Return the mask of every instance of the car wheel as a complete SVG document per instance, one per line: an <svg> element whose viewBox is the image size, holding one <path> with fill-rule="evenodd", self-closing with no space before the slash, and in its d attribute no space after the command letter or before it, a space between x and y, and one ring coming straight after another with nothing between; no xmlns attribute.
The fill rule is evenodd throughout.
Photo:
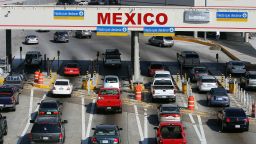
<svg viewBox="0 0 256 144"><path fill-rule="evenodd" d="M224 132L225 130L225 128L222 121L221 124L221 131Z"/></svg>
<svg viewBox="0 0 256 144"><path fill-rule="evenodd" d="M245 131L249 131L249 125L243 130Z"/></svg>
<svg viewBox="0 0 256 144"><path fill-rule="evenodd" d="M89 39L91 39L91 36L89 36Z"/></svg>
<svg viewBox="0 0 256 144"><path fill-rule="evenodd" d="M161 43L159 43L159 47L163 47L163 44Z"/></svg>
<svg viewBox="0 0 256 144"><path fill-rule="evenodd" d="M15 105L12 109L11 107L11 111L16 111L16 107Z"/></svg>

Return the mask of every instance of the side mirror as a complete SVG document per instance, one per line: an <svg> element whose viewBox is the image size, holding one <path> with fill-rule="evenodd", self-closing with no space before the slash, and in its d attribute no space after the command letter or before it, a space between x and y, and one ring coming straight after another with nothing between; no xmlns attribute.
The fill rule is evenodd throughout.
<svg viewBox="0 0 256 144"><path fill-rule="evenodd" d="M36 121L34 120L30 120L30 123L34 123Z"/></svg>
<svg viewBox="0 0 256 144"><path fill-rule="evenodd" d="M2 116L3 119L6 119L6 116Z"/></svg>
<svg viewBox="0 0 256 144"><path fill-rule="evenodd" d="M123 128L119 128L118 130L123 130Z"/></svg>
<svg viewBox="0 0 256 144"><path fill-rule="evenodd" d="M61 123L65 124L69 122L67 120L63 120Z"/></svg>
<svg viewBox="0 0 256 144"><path fill-rule="evenodd" d="M92 128L92 130L96 130L96 128Z"/></svg>

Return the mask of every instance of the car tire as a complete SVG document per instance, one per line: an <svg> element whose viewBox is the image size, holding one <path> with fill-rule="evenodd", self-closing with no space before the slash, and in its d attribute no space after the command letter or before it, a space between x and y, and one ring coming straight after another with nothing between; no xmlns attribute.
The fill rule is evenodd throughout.
<svg viewBox="0 0 256 144"><path fill-rule="evenodd" d="M207 104L210 108L211 104L210 100L208 100L207 98Z"/></svg>
<svg viewBox="0 0 256 144"><path fill-rule="evenodd" d="M87 37L90 39L91 39L91 36Z"/></svg>
<svg viewBox="0 0 256 144"><path fill-rule="evenodd" d="M223 122L221 122L221 130L223 133L226 129L223 124Z"/></svg>
<svg viewBox="0 0 256 144"><path fill-rule="evenodd" d="M249 131L249 125L243 130L245 131Z"/></svg>
<svg viewBox="0 0 256 144"><path fill-rule="evenodd" d="M15 105L12 109L11 107L11 111L16 111L16 107Z"/></svg>

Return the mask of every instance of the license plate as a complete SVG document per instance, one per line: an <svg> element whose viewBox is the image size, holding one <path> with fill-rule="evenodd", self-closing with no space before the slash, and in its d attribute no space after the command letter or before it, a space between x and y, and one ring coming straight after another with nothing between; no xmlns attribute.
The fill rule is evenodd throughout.
<svg viewBox="0 0 256 144"><path fill-rule="evenodd" d="M217 98L217 100L222 101L224 99L221 98Z"/></svg>
<svg viewBox="0 0 256 144"><path fill-rule="evenodd" d="M102 140L102 143L108 143L108 140Z"/></svg>
<svg viewBox="0 0 256 144"><path fill-rule="evenodd" d="M235 128L240 128L240 125L235 125Z"/></svg>
<svg viewBox="0 0 256 144"><path fill-rule="evenodd" d="M162 98L166 98L166 96L162 96Z"/></svg>
<svg viewBox="0 0 256 144"><path fill-rule="evenodd" d="M51 112L47 112L47 114L51 114Z"/></svg>
<svg viewBox="0 0 256 144"><path fill-rule="evenodd" d="M110 110L111 108L112 107L108 107L106 108Z"/></svg>
<svg viewBox="0 0 256 144"><path fill-rule="evenodd" d="M43 137L43 140L49 140L49 137Z"/></svg>

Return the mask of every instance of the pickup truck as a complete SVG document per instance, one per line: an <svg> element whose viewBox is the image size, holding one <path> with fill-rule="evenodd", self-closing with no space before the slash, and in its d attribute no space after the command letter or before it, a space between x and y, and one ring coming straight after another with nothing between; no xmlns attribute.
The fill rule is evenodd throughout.
<svg viewBox="0 0 256 144"><path fill-rule="evenodd" d="M98 114L100 111L101 110L112 111L116 111L120 113L122 113L122 105L120 89L116 88L100 88L97 99L96 104L96 110Z"/></svg>
<svg viewBox="0 0 256 144"><path fill-rule="evenodd" d="M166 99L174 102L176 101L175 88L174 84L173 83L172 79L168 78L155 78L152 83L151 88L152 100L157 99Z"/></svg>
<svg viewBox="0 0 256 144"><path fill-rule="evenodd" d="M177 55L177 60L180 66L183 67L192 67L199 66L200 64L200 59L198 53L197 53L193 51L183 51L179 54L178 52Z"/></svg>

